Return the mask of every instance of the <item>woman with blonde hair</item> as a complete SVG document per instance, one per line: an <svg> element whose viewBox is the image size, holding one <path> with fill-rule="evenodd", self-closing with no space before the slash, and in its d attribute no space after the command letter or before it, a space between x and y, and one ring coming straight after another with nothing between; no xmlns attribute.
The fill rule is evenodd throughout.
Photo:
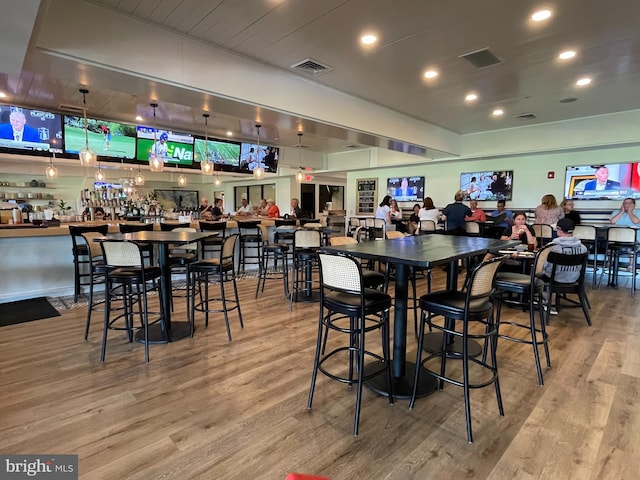
<svg viewBox="0 0 640 480"><path fill-rule="evenodd" d="M564 210L558 206L555 196L551 194L547 194L542 197L540 205L535 208L535 224L547 224L555 227L559 219L564 217Z"/></svg>

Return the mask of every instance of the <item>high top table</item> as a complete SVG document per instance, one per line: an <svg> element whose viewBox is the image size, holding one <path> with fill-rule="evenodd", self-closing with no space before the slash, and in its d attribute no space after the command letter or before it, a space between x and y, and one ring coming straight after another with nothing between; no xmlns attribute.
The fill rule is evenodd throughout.
<svg viewBox="0 0 640 480"><path fill-rule="evenodd" d="M486 238L432 234L432 235L409 236L399 239L370 241L349 245L321 248L326 252L345 252L355 257L374 260L395 265L395 302L392 368L394 395L400 398L410 398L413 387L413 382L416 365L406 360L406 343L409 267L432 268L439 265L448 264L447 277L447 289L457 290L457 266L458 260L517 245L519 241ZM429 375L421 375L421 383L418 387L418 396L428 395L437 389L437 380ZM368 386L378 393L387 395L385 375L380 375L367 382Z"/></svg>
<svg viewBox="0 0 640 480"><path fill-rule="evenodd" d="M158 245L158 261L161 272L160 285L160 300L163 306L167 328L166 334L159 323L149 327L149 343L165 343L185 338L191 334L191 324L187 321L171 321L171 305L172 291L171 272L169 256L169 245L183 245L200 241L213 236L217 236L219 232L213 231L198 232L172 231L142 231L123 234L118 233L105 236L95 241L114 240L127 240L137 243L149 243ZM137 335L138 340L145 333L141 330Z"/></svg>

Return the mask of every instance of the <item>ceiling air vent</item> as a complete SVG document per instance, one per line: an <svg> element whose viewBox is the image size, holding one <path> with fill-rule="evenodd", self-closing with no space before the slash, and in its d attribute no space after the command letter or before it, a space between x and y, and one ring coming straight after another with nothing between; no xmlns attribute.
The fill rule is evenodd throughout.
<svg viewBox="0 0 640 480"><path fill-rule="evenodd" d="M458 57L467 61L475 67L480 69L495 65L502 63L502 61L488 48L481 49L458 56Z"/></svg>
<svg viewBox="0 0 640 480"><path fill-rule="evenodd" d="M74 113L82 115L84 111L82 107L73 105L60 104L58 108L59 110L71 113Z"/></svg>
<svg viewBox="0 0 640 480"><path fill-rule="evenodd" d="M311 58L308 58L290 66L292 69L306 73L310 73L316 76L323 74L332 70L332 67L321 63Z"/></svg>
<svg viewBox="0 0 640 480"><path fill-rule="evenodd" d="M537 118L537 116L533 113L523 113L514 115L513 114L513 118L524 120L533 120Z"/></svg>

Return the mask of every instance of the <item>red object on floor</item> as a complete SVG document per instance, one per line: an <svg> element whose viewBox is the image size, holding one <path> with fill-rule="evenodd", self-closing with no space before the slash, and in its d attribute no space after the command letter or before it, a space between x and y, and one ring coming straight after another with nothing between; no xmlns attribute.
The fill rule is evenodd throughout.
<svg viewBox="0 0 640 480"><path fill-rule="evenodd" d="M309 475L297 473L289 473L286 478L285 480L331 480L327 477L324 477Z"/></svg>

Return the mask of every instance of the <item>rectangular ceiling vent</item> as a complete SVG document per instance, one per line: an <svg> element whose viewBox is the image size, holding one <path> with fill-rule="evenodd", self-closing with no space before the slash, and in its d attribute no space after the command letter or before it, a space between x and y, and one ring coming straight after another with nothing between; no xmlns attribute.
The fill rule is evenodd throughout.
<svg viewBox="0 0 640 480"><path fill-rule="evenodd" d="M502 63L502 60L496 56L488 47L482 49L467 53L458 57L467 61L476 68L480 69L495 65Z"/></svg>
<svg viewBox="0 0 640 480"><path fill-rule="evenodd" d="M514 118L522 120L533 120L537 118L537 116L533 113L523 113L519 114L513 115L513 119Z"/></svg>
<svg viewBox="0 0 640 480"><path fill-rule="evenodd" d="M82 116L84 111L82 107L73 105L60 104L58 108L59 110L71 113L78 114Z"/></svg>
<svg viewBox="0 0 640 480"><path fill-rule="evenodd" d="M321 63L318 61L311 58L308 58L290 66L294 70L317 76L323 74L332 70L332 67Z"/></svg>

